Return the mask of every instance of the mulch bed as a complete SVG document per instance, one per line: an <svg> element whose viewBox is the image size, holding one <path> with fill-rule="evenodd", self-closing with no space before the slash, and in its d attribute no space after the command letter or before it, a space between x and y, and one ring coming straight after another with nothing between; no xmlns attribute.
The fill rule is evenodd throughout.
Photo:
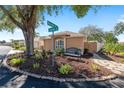
<svg viewBox="0 0 124 93"><path fill-rule="evenodd" d="M18 56L17 58L25 58L26 60L27 61L17 66L14 66L22 70L33 73L40 75L47 76L59 77L60 79L60 77L67 78L92 78L104 76L109 76L107 75L113 74L111 71L98 65L97 65L100 69L96 71L92 66L94 64L96 65L90 57L86 58L84 57L80 59L80 58L73 57L67 56L56 56L55 59L56 62L54 67L52 67L51 62L51 57L47 58L49 59L44 60L40 59L42 60L36 60L36 59L32 57L33 58L27 58L23 55L25 54L19 54L17 55L17 54L13 56ZM73 70L70 74L66 75L63 75L59 73L58 68L63 64L70 64L68 65L72 66ZM36 63L39 63L40 65L40 67L35 69L31 66ZM12 56L10 56L9 58L8 56L8 61L6 62L10 65L11 65L10 62Z"/></svg>
<svg viewBox="0 0 124 93"><path fill-rule="evenodd" d="M117 55L108 55L104 53L98 53L99 56L103 58L108 60L117 62L122 63L124 64L124 57Z"/></svg>

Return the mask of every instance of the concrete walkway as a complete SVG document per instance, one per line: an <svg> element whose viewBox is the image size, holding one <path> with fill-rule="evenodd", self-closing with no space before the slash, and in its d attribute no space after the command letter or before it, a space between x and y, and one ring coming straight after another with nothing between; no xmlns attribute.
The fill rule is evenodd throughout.
<svg viewBox="0 0 124 93"><path fill-rule="evenodd" d="M17 50L10 50L7 55L19 53L21 53L25 51Z"/></svg>
<svg viewBox="0 0 124 93"><path fill-rule="evenodd" d="M119 75L124 76L124 64L112 61L107 60L103 58L96 54L95 53L93 59L95 63L104 67L111 70L112 72Z"/></svg>

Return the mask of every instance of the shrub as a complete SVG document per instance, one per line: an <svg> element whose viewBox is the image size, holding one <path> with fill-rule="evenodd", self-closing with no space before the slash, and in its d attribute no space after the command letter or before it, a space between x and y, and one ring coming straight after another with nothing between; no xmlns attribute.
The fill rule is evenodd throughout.
<svg viewBox="0 0 124 93"><path fill-rule="evenodd" d="M47 52L43 49L42 48L42 52L38 50L35 50L34 52L36 60L43 59L44 60L48 58Z"/></svg>
<svg viewBox="0 0 124 93"><path fill-rule="evenodd" d="M110 54L111 46L111 44L110 43L106 43L104 46L104 49L103 49L105 52Z"/></svg>
<svg viewBox="0 0 124 93"><path fill-rule="evenodd" d="M66 64L65 65L61 65L59 69L59 73L65 75L69 74L72 70L72 67L70 65Z"/></svg>
<svg viewBox="0 0 124 93"><path fill-rule="evenodd" d="M26 49L26 47L19 47L18 51L19 50L25 51Z"/></svg>
<svg viewBox="0 0 124 93"><path fill-rule="evenodd" d="M92 66L92 68L95 72L100 70L100 67L98 65L94 64L90 65Z"/></svg>
<svg viewBox="0 0 124 93"><path fill-rule="evenodd" d="M124 50L124 46L120 44L116 43L106 43L104 47L104 51L110 54L115 54L120 52Z"/></svg>
<svg viewBox="0 0 124 93"><path fill-rule="evenodd" d="M17 55L12 55L8 58L12 59L17 58Z"/></svg>
<svg viewBox="0 0 124 93"><path fill-rule="evenodd" d="M10 64L14 66L17 65L19 65L25 61L25 60L20 58L16 59L18 58L14 58L10 60Z"/></svg>
<svg viewBox="0 0 124 93"><path fill-rule="evenodd" d="M41 55L43 60L48 58L47 52L43 49L42 50Z"/></svg>
<svg viewBox="0 0 124 93"><path fill-rule="evenodd" d="M41 52L37 50L35 50L34 53L35 56L34 56L36 60L38 60L42 58Z"/></svg>
<svg viewBox="0 0 124 93"><path fill-rule="evenodd" d="M52 51L48 50L47 53L47 55L52 55Z"/></svg>
<svg viewBox="0 0 124 93"><path fill-rule="evenodd" d="M113 44L111 50L112 54L115 54L121 51L122 50L122 46L120 44L116 43L117 44Z"/></svg>
<svg viewBox="0 0 124 93"><path fill-rule="evenodd" d="M37 69L41 66L40 65L39 63L35 63L34 65L33 63L33 68L36 69Z"/></svg>
<svg viewBox="0 0 124 93"><path fill-rule="evenodd" d="M64 49L62 48L59 48L55 49L55 55L60 56L60 55L64 55Z"/></svg>

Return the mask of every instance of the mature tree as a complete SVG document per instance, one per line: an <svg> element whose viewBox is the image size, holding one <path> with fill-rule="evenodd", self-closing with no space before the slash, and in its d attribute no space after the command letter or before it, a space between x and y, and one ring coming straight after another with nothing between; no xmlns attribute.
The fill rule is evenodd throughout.
<svg viewBox="0 0 124 93"><path fill-rule="evenodd" d="M108 43L117 43L118 41L117 37L115 36L113 32L107 32L106 31L105 35L104 39L105 37L105 42Z"/></svg>
<svg viewBox="0 0 124 93"><path fill-rule="evenodd" d="M34 43L34 36L35 28L38 27L41 22L43 22L45 12L46 13L49 15L56 14L57 16L60 10L61 10L63 6L41 6L29 5L28 6L22 5L24 6L20 5L16 5L18 6L0 6L0 30L7 30L11 32L13 32L15 28L20 28L22 31L25 39L26 47L26 54L29 56L33 55ZM64 6L65 7L71 9L71 11L75 11L74 12L77 16L79 18L85 16L90 9L96 10L97 7L95 6L91 6L77 5L75 6Z"/></svg>
<svg viewBox="0 0 124 93"><path fill-rule="evenodd" d="M124 22L119 22L119 24L118 22L114 28L115 32L114 30L115 34L115 35L119 35L124 33Z"/></svg>
<svg viewBox="0 0 124 93"><path fill-rule="evenodd" d="M81 33L87 36L87 38L90 42L90 40L95 40L100 42L104 41L104 33L102 29L97 27L98 26L93 25L89 25L85 27L80 29L79 33Z"/></svg>

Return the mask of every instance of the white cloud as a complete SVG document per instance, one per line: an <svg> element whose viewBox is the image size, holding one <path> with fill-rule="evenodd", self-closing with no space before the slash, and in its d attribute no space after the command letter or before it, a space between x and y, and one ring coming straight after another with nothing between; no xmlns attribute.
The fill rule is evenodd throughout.
<svg viewBox="0 0 124 93"><path fill-rule="evenodd" d="M120 42L124 42L124 34L122 34L117 37L119 41Z"/></svg>
<svg viewBox="0 0 124 93"><path fill-rule="evenodd" d="M123 14L121 15L120 16L118 20L117 18L117 22L124 22L124 14Z"/></svg>
<svg viewBox="0 0 124 93"><path fill-rule="evenodd" d="M10 39L19 39L17 40L22 39L24 39L22 31L19 29L15 29L15 32L12 34L11 32L5 31L4 30L0 32L0 40L3 40L10 41Z"/></svg>

